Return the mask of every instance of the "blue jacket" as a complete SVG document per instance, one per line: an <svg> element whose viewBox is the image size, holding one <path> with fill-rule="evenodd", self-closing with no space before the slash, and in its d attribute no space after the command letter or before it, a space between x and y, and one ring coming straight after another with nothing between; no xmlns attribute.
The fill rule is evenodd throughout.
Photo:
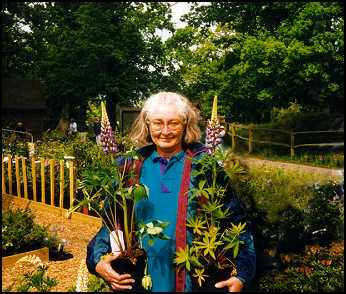
<svg viewBox="0 0 346 294"><path fill-rule="evenodd" d="M245 243L244 245L240 246L237 258L232 260L236 266L238 275L236 276L244 282L250 281L255 276L255 264L256 260L252 234L250 233L251 227L251 222L247 219L247 214L243 205L232 188L228 186L224 200L224 206L229 208L232 212L231 216L227 219L223 221L222 226L225 228L230 226L230 221L236 225L240 222L242 223L246 222L246 233L241 235L242 239ZM99 261L102 255L112 252L111 251L109 232L104 224L100 230L91 241L88 245L87 250L87 258L86 262L90 273L98 275L95 270L96 265ZM149 145L137 150L137 153L145 158L151 155L155 149L155 145ZM184 146L184 149L188 148L193 153L204 150L205 146L199 143L195 143L188 146ZM217 180L220 185L225 185L226 183L224 178L225 174L220 173ZM122 166L125 164L125 157L120 157L116 159L116 163ZM108 209L108 203L106 200L104 209ZM199 179L192 179L191 177L192 183ZM192 207L188 206L188 211ZM195 168L194 164L191 168Z"/></svg>

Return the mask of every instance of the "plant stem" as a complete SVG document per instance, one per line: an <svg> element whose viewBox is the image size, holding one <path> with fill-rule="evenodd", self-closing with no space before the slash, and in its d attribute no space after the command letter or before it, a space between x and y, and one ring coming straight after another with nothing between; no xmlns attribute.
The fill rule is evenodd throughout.
<svg viewBox="0 0 346 294"><path fill-rule="evenodd" d="M127 207L126 198L124 194L123 187L123 180L124 180L127 163L127 159L126 157L125 162L123 172L121 176L121 181L120 179L119 187L121 195L123 205L124 217L124 230L125 236L126 248L130 249L129 248L131 244L129 244L130 237L129 237L128 218L128 214Z"/></svg>
<svg viewBox="0 0 346 294"><path fill-rule="evenodd" d="M133 199L133 204L131 214L131 222L130 224L131 232L134 225L134 213L136 201L134 200ZM132 233L130 236L130 244L132 244Z"/></svg>

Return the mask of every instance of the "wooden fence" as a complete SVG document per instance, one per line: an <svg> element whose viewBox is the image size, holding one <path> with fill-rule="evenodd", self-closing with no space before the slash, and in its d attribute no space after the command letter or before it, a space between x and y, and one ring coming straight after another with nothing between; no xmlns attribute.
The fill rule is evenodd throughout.
<svg viewBox="0 0 346 294"><path fill-rule="evenodd" d="M235 150L236 146L236 137L242 140L248 141L248 151L250 154L253 150L253 143L276 145L287 147L290 149L290 154L292 158L295 153L295 148L306 146L306 147L315 146L344 146L344 142L333 142L329 143L321 142L323 143L303 144L299 144L295 145L295 135L299 134L303 134L332 133L344 133L344 130L336 130L314 131L308 131L294 132L294 130L287 131L278 129L260 128L255 128L251 125L247 126L237 125L234 123L228 123L228 131L232 138L232 150ZM254 140L254 130L265 130L273 132L279 132L284 134L289 137L289 144L286 144L279 142L260 140ZM241 128L249 130L249 134L248 138L241 136L236 133L236 128Z"/></svg>
<svg viewBox="0 0 346 294"><path fill-rule="evenodd" d="M51 206L57 206L61 208L67 205L72 207L76 191L76 167L74 164L73 160L60 160L56 166L54 159L46 159L42 157L37 159L34 157L27 158L22 156L20 157L16 155L13 159L10 153L4 156L2 153L2 193L20 197L25 199L29 199L29 193L32 193L32 200L39 202L38 195L39 190L41 193L40 199L42 203L47 203L47 199ZM69 172L68 178L69 190L69 195L65 195L65 165L67 165ZM55 194L56 182L59 182L59 200L54 202ZM46 195L46 181L49 180L50 186L50 194ZM28 180L27 171L28 161L30 161L30 172L31 176ZM14 194L13 179L15 175L16 182L16 194ZM49 177L46 179L46 167L49 168ZM28 191L28 181L31 185L33 191ZM58 178L55 174L55 168L59 169ZM40 190L37 184L38 179L40 179L41 185ZM69 203L65 205L64 200L65 198L69 199ZM39 167L39 174L36 170L36 163ZM24 192L22 196L22 187Z"/></svg>

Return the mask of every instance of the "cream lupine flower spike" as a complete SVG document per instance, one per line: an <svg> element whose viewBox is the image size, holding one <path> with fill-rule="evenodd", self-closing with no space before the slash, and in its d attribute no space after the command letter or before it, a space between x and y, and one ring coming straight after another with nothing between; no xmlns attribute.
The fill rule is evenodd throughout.
<svg viewBox="0 0 346 294"><path fill-rule="evenodd" d="M78 272L78 274L76 284L76 292L88 292L88 285L87 287L89 277L88 276L88 271L86 266L85 259L82 259L80 265Z"/></svg>
<svg viewBox="0 0 346 294"><path fill-rule="evenodd" d="M208 120L206 132L207 132L206 141L206 146L209 150L207 151L209 155L214 151L215 151L218 145L221 144L222 140L221 138L225 135L224 126L220 125L217 114L217 96L214 97L212 112L210 121Z"/></svg>

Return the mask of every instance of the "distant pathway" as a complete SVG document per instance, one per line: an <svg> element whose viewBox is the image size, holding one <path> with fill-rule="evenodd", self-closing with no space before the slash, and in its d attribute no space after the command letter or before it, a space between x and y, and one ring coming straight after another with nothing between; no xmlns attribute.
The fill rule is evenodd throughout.
<svg viewBox="0 0 346 294"><path fill-rule="evenodd" d="M240 162L251 168L251 166L257 166L278 167L285 168L294 170L299 171L317 174L321 174L333 178L337 180L342 180L344 177L344 169L333 169L320 167L316 167L305 165L300 164L283 162L277 161L267 160L251 157L243 157L239 155L236 155Z"/></svg>

